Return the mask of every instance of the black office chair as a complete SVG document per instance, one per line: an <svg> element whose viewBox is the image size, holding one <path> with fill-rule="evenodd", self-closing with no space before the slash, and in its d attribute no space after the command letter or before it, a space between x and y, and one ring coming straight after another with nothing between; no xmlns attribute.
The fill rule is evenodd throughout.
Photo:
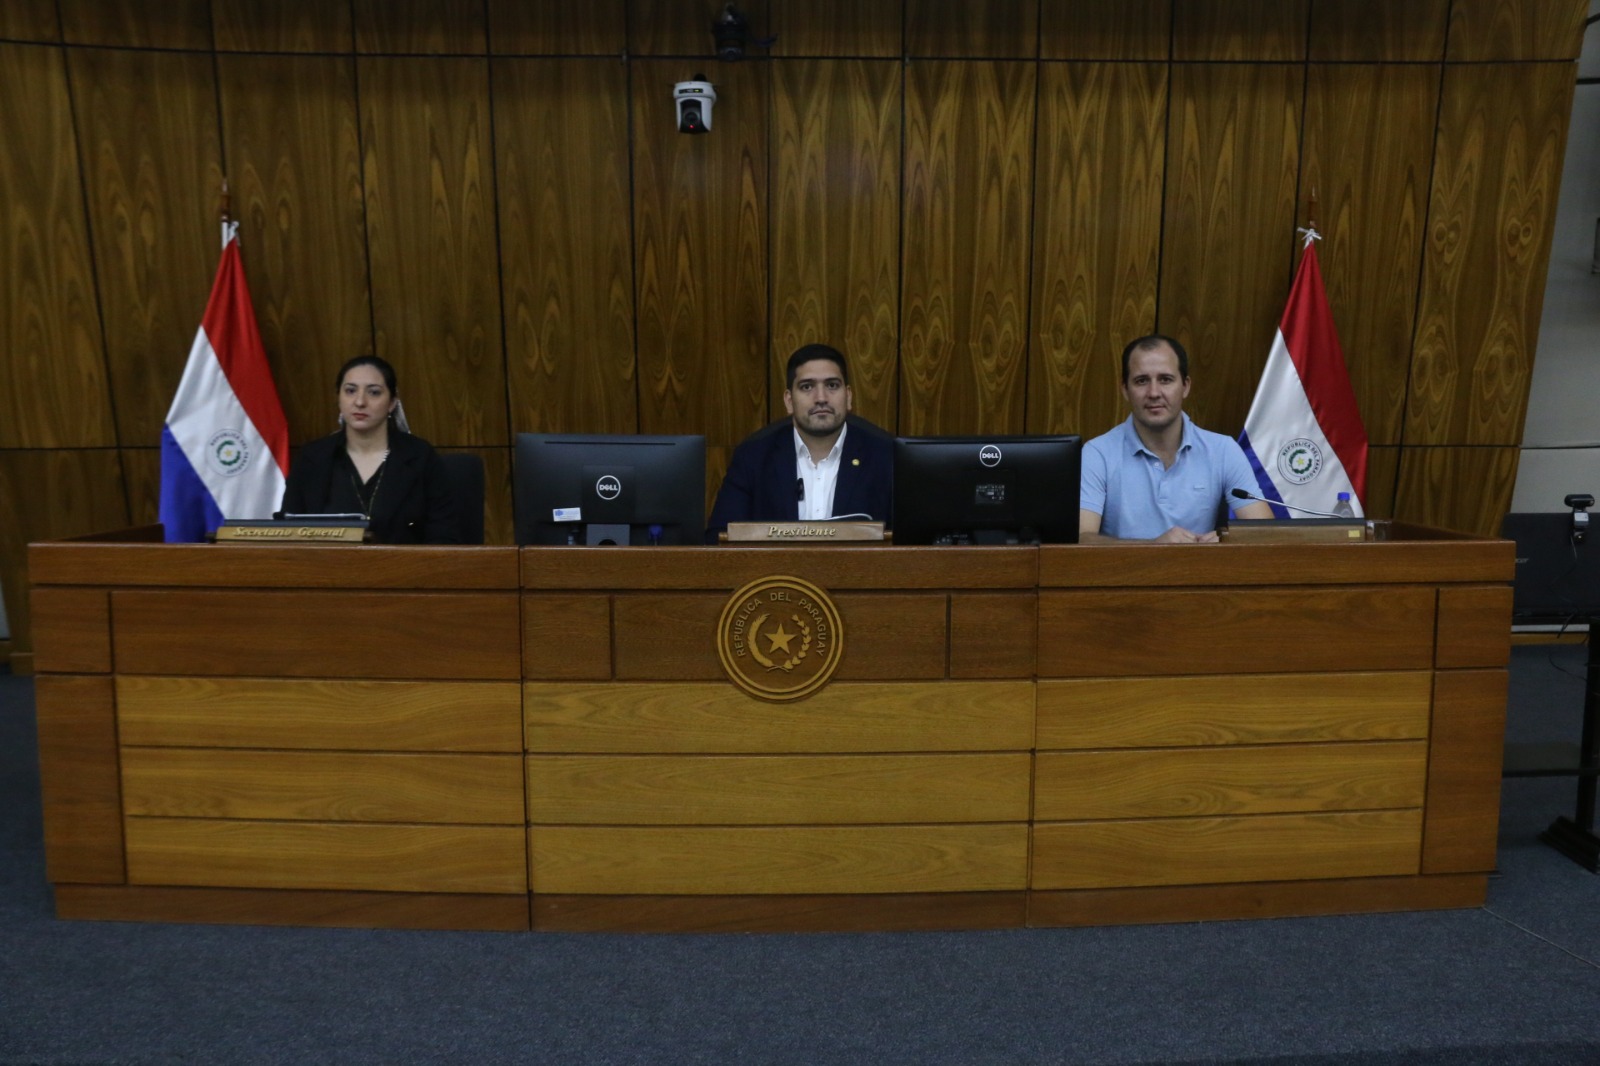
<svg viewBox="0 0 1600 1066"><path fill-rule="evenodd" d="M479 545L484 544L485 530L485 469L482 457L469 453L440 453L451 480L452 489L460 501L461 524L460 529L460 543Z"/></svg>

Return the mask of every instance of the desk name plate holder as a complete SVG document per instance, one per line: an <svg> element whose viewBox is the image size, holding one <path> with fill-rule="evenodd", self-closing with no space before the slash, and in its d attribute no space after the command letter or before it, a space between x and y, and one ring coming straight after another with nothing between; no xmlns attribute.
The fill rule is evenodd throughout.
<svg viewBox="0 0 1600 1066"><path fill-rule="evenodd" d="M890 540L882 522L845 520L841 521L797 521L729 522L725 539L730 543L818 544L886 542Z"/></svg>
<svg viewBox="0 0 1600 1066"><path fill-rule="evenodd" d="M360 515L319 515L315 516L290 516L283 519L248 520L227 520L214 532L215 543L316 544L361 544L367 540L369 521Z"/></svg>

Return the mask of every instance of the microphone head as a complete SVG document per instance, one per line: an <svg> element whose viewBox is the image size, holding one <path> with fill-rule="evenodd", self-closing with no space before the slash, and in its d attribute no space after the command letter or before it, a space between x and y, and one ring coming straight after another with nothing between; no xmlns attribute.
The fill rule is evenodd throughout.
<svg viewBox="0 0 1600 1066"><path fill-rule="evenodd" d="M1252 499L1251 494L1240 488L1237 487L1231 490L1231 495L1236 498L1241 499Z"/></svg>

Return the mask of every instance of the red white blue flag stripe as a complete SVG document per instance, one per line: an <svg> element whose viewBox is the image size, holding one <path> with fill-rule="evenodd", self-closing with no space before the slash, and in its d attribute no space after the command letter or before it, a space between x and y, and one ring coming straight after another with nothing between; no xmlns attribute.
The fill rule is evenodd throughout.
<svg viewBox="0 0 1600 1066"><path fill-rule="evenodd" d="M1340 492L1350 493L1354 514L1364 516L1368 441L1329 307L1314 244L1317 234L1307 230L1306 246L1240 441L1255 472L1262 496L1271 501L1278 518L1294 517L1282 503L1324 512L1333 512Z"/></svg>
<svg viewBox="0 0 1600 1066"><path fill-rule="evenodd" d="M288 461L288 428L255 320L238 247L235 222L223 224L223 253L208 302L162 434L160 512L167 542L200 541L226 519L269 518L277 508L284 490Z"/></svg>

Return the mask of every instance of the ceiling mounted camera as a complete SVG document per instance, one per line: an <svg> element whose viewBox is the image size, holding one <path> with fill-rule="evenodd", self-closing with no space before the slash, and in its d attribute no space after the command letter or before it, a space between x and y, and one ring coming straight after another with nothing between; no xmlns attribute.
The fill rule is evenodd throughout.
<svg viewBox="0 0 1600 1066"><path fill-rule="evenodd" d="M709 132L712 126L712 113L717 97L714 86L701 74L697 73L692 80L675 83L673 96L676 108L678 132L689 134L700 134Z"/></svg>

